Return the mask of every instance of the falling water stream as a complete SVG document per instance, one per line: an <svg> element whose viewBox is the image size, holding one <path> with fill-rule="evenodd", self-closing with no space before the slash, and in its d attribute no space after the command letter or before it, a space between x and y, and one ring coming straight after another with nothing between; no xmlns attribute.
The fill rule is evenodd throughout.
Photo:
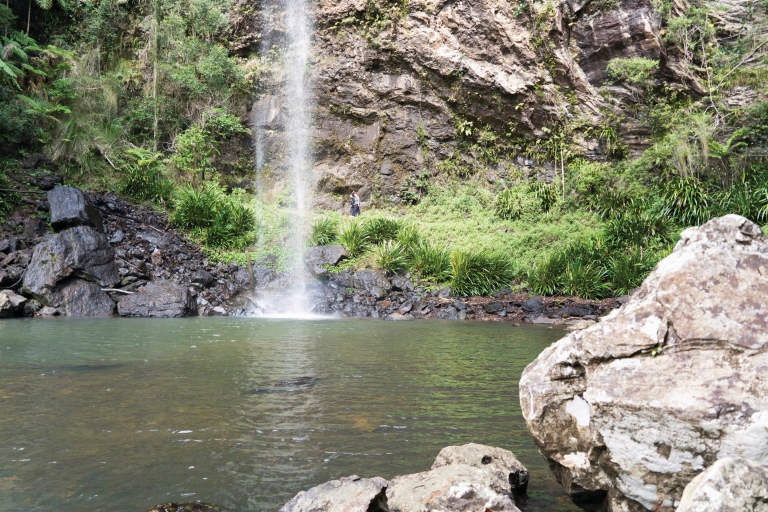
<svg viewBox="0 0 768 512"><path fill-rule="evenodd" d="M310 60L312 22L307 11L307 0L279 0L266 6L267 9L277 9L282 16L267 16L271 23L282 22L286 37L280 42L274 41L271 35L266 37L261 46L262 58L268 58L267 54L275 51L275 44L284 54L284 77L279 86L279 94L283 119L284 149L281 162L272 162L286 171L286 178L292 197L290 228L290 235L286 243L287 265L290 272L290 285L279 294L259 297L266 314L277 316L302 317L309 315L313 306L310 290L310 285L303 263L303 256L307 235L308 212L311 205L310 189L308 185L308 177L312 166L310 150L311 110L312 102L307 83ZM255 141L256 148L255 155L257 171L266 164L264 134L258 125L264 123L264 109L257 110ZM265 30L270 35L273 30Z"/></svg>

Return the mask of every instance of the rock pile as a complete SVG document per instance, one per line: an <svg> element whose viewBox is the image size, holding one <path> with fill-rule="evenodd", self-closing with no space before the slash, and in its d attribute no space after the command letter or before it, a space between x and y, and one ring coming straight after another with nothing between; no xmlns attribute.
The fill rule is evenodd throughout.
<svg viewBox="0 0 768 512"><path fill-rule="evenodd" d="M327 512L421 512L425 510L441 510L446 512L483 511L504 512L519 512L514 500L524 495L528 482L528 472L512 453L506 450L475 444L443 448L429 472L395 477L390 482L378 477L366 479L355 476L332 481L301 492L282 508L280 512L311 512L321 510Z"/></svg>
<svg viewBox="0 0 768 512"><path fill-rule="evenodd" d="M41 186L50 187L46 200L27 200L28 208L14 213L3 227L0 240L0 317L25 316L109 316L117 312L125 316L152 316L227 315L244 311L239 306L245 299L241 296L251 289L248 269L235 264L211 266L199 248L171 230L167 218L150 208L134 205L114 195L85 194L78 189L54 185L59 180L52 174ZM269 268L254 268L255 286L263 285L278 278ZM50 211L51 227L58 232L50 233L45 218Z"/></svg>
<svg viewBox="0 0 768 512"><path fill-rule="evenodd" d="M315 311L319 313L346 316L384 318L390 320L409 320L419 318L434 318L452 320L483 320L506 321L516 323L561 324L579 319L594 321L602 315L626 302L628 297L595 301L558 297L533 297L524 293L514 293L509 290L498 293L491 297L453 297L450 288L429 291L422 287L410 274L389 276L385 272L376 270L345 271L332 273L323 268L323 287ZM315 261L305 257L305 261Z"/></svg>
<svg viewBox="0 0 768 512"><path fill-rule="evenodd" d="M712 467L726 476L708 476L686 492L689 510L728 510L720 508L697 508L691 503L716 499L712 478L734 483L744 471L761 482L758 470L736 468L732 462L715 464L720 459L734 457L764 465L768 462L768 382L764 377L768 362L768 327L764 305L768 290L768 241L756 224L734 214L685 231L673 253L660 263L626 305L594 326L571 334L546 349L524 372L520 382L520 397L523 414L534 439L556 477L577 504L588 510L635 511L671 511L680 505L685 487L706 468Z"/></svg>

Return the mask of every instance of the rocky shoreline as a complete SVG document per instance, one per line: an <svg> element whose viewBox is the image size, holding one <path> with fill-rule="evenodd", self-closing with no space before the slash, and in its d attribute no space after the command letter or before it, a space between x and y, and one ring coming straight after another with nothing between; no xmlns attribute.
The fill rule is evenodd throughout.
<svg viewBox="0 0 768 512"><path fill-rule="evenodd" d="M134 204L112 193L85 193L73 188L59 186L60 177L44 174L34 182L41 188L41 195L25 196L25 204L9 216L0 233L0 317L89 316L109 316L115 314L127 317L235 316L261 313L250 296L279 291L287 285L289 277L272 269L269 261L258 262L250 268L233 262L212 264L198 245L173 229L168 216L150 207ZM376 270L329 272L310 256L314 248L309 248L307 267L318 278L310 292L316 305L314 313L346 317L367 317L401 320L432 318L451 320L479 320L555 324L592 322L623 303L627 298L590 301L569 297L537 297L505 290L490 297L452 297L449 289L427 290L408 274L393 277ZM48 261L62 262L53 268Z"/></svg>

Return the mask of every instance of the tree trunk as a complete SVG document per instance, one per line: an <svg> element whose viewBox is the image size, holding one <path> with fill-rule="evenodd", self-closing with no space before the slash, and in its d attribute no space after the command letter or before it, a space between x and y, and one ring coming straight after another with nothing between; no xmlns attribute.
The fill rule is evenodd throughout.
<svg viewBox="0 0 768 512"><path fill-rule="evenodd" d="M29 0L28 9L28 17L27 24L26 35L29 35L30 27L31 14L31 10L32 0Z"/></svg>
<svg viewBox="0 0 768 512"><path fill-rule="evenodd" d="M154 1L154 16L153 25L154 29L152 46L153 44L153 91L154 112L153 133L153 150L156 154L158 143L158 114L157 91L157 62L159 54L158 43L158 27L159 23L158 16L157 0Z"/></svg>

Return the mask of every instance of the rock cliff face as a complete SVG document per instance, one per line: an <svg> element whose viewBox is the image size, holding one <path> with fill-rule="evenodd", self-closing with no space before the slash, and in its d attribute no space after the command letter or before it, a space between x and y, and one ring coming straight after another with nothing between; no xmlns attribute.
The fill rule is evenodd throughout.
<svg viewBox="0 0 768 512"><path fill-rule="evenodd" d="M768 331L764 307L768 286L768 241L758 226L741 217L731 214L685 231L673 253L658 265L627 304L593 327L570 334L544 351L524 372L520 382L521 407L529 429L559 482L579 505L588 510L635 511L673 511L679 503L685 486L699 473L723 457L741 457L764 465L768 460L768 384L763 377L768 366Z"/></svg>
<svg viewBox="0 0 768 512"><path fill-rule="evenodd" d="M523 155L527 142L550 135L566 122L580 119L593 126L600 123L605 102L596 89L605 83L607 63L613 58L641 56L661 60L665 75L682 81L664 52L651 0L543 2L512 3L501 0L458 2L447 0L340 0L321 0L313 5L314 32L311 86L315 104L314 142L316 155L312 176L320 207L337 208L350 190L363 188L363 201L399 202L401 189L422 172L434 173L442 161L441 173L481 164L492 181L512 172L552 172L544 168L533 169L534 162L525 156L505 155L513 160L498 162L488 154L500 140L515 141L517 155ZM263 87L249 116L267 168L262 178L279 185L284 171L272 164L281 161L286 102L277 91L282 75L278 71L262 80ZM266 0L256 7L244 2L236 5L231 24L235 48L244 54L261 51L284 36L279 11ZM599 139L584 132L574 134L586 155L599 158L603 151Z"/></svg>

